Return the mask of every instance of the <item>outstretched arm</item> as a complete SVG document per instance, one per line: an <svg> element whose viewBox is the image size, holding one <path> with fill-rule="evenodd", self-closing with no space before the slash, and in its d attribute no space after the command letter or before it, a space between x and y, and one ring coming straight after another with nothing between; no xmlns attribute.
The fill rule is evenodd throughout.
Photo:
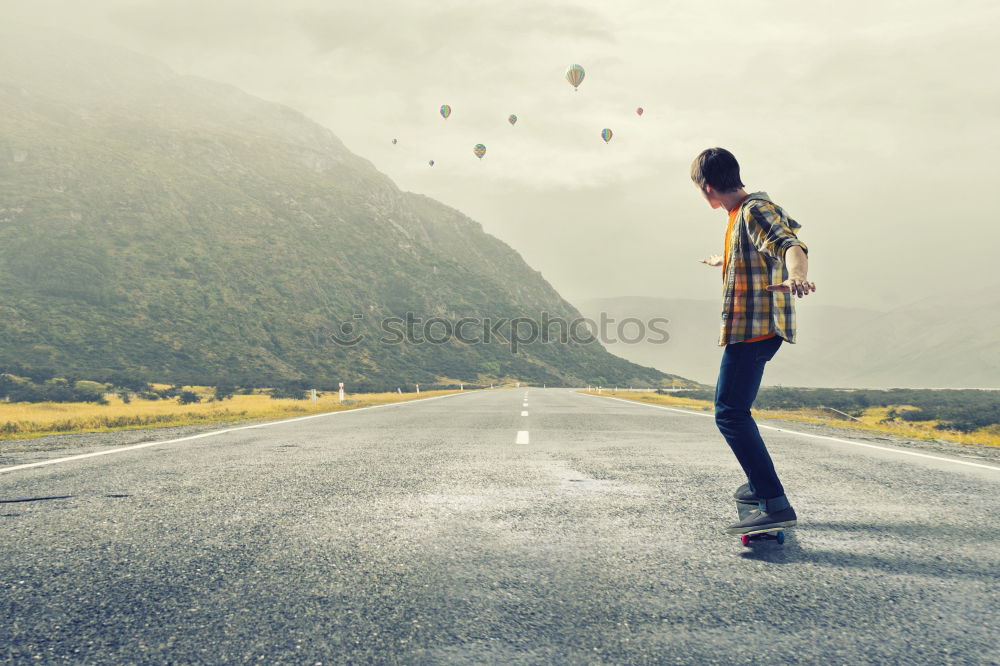
<svg viewBox="0 0 1000 666"><path fill-rule="evenodd" d="M790 278L778 285L770 285L766 288L770 291L790 292L800 297L816 290L815 284L807 281L808 261L806 252L799 245L792 245L785 250L784 257Z"/></svg>
<svg viewBox="0 0 1000 666"><path fill-rule="evenodd" d="M800 246L790 246L785 253L785 260L788 270L790 278L799 278L802 282L806 280L808 268L808 259L807 255Z"/></svg>

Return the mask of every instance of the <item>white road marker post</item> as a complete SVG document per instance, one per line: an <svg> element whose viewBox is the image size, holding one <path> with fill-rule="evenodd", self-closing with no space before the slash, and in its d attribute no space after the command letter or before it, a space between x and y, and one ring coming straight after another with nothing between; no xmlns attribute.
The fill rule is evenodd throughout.
<svg viewBox="0 0 1000 666"><path fill-rule="evenodd" d="M345 398L344 383L340 381L339 386L339 402L344 402Z"/></svg>
<svg viewBox="0 0 1000 666"><path fill-rule="evenodd" d="M416 393L418 394L420 393L420 389L419 384L416 384Z"/></svg>
<svg viewBox="0 0 1000 666"><path fill-rule="evenodd" d="M462 383L460 383L460 392L464 392L464 384Z"/></svg>
<svg viewBox="0 0 1000 666"><path fill-rule="evenodd" d="M310 398L312 403L313 402L314 403L318 401L317 390L315 389L311 389Z"/></svg>

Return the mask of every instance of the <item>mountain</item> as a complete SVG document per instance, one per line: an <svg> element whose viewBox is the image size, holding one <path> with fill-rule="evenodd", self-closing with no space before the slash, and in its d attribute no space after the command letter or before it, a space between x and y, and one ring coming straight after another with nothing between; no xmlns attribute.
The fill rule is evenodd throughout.
<svg viewBox="0 0 1000 666"><path fill-rule="evenodd" d="M824 305L819 286L816 292L796 301L798 343L784 345L765 370L763 385L844 388L995 388L1000 386L1000 347L997 343L1000 326L1000 286L982 286L959 291L938 288L884 312L870 309ZM662 317L670 320L666 344L608 344L609 350L635 362L667 370L714 386L723 349L717 345L721 302L687 299L623 297L585 301L580 306L586 317L598 320L602 313L617 319Z"/></svg>
<svg viewBox="0 0 1000 666"><path fill-rule="evenodd" d="M95 379L123 372L162 382L258 384L304 380L321 387L344 381L355 389L389 387L415 382L488 381L505 377L554 384L670 384L674 376L618 358L596 343L533 342L514 353L502 338L482 343L483 325L466 327L470 341L396 343L386 324L393 317L491 320L548 315L571 321L581 315L512 249L460 212L421 195L400 190L368 161L351 153L333 133L290 108L253 97L233 87L176 73L144 56L71 37L0 27L0 340L0 363L53 368ZM334 343L333 336L359 338L355 344ZM443 322L429 332L443 339Z"/></svg>

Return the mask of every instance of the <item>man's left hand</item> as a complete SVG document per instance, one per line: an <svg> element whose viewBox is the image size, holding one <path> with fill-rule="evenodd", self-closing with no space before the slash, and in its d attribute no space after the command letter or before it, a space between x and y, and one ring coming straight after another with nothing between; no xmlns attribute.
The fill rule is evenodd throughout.
<svg viewBox="0 0 1000 666"><path fill-rule="evenodd" d="M770 285L765 288L769 291L775 291L785 293L792 293L800 298L809 293L816 291L816 285L803 279L791 278L779 284Z"/></svg>

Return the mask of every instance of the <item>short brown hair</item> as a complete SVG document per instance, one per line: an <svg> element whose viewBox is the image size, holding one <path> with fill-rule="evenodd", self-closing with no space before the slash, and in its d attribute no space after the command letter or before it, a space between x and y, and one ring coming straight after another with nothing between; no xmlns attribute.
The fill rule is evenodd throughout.
<svg viewBox="0 0 1000 666"><path fill-rule="evenodd" d="M706 185L710 185L714 189L721 193L731 192L745 186L740 179L739 164L732 153L722 148L717 147L707 149L701 152L691 165L691 179L704 191Z"/></svg>

